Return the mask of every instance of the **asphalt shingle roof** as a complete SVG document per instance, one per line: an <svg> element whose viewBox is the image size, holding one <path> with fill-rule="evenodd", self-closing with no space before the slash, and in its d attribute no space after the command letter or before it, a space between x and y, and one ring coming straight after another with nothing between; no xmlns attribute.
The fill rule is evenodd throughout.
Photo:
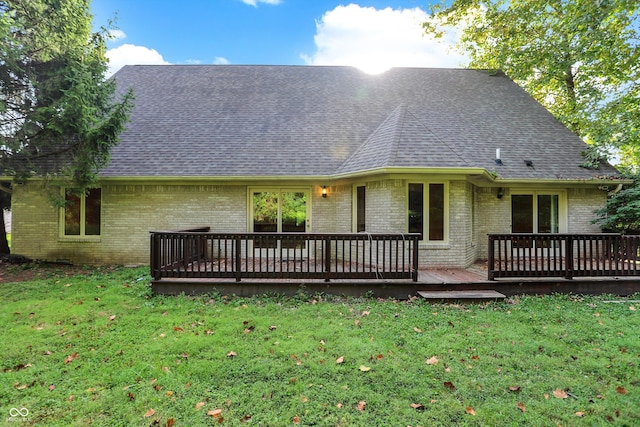
<svg viewBox="0 0 640 427"><path fill-rule="evenodd" d="M394 68L380 75L368 75L352 67L164 65L160 66L126 66L114 75L120 92L132 86L135 96L135 107L120 143L112 152L110 165L100 173L106 177L168 177L331 176L388 167L461 168L481 168L498 173L501 178L524 179L583 179L616 173L612 167L604 165L597 171L580 168L584 143L502 73L463 69ZM497 147L501 149L502 166L497 166L494 160ZM533 161L534 167L525 166L524 159Z"/></svg>

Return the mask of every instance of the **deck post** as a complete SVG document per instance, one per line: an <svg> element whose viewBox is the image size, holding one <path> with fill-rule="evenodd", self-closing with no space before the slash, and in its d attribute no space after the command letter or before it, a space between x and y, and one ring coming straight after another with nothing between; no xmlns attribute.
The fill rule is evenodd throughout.
<svg viewBox="0 0 640 427"><path fill-rule="evenodd" d="M235 248L234 247L235 263L234 267L235 271L235 278L236 282L240 282L242 274L241 263L241 238L237 235L234 240ZM247 244L249 244L248 241L247 239Z"/></svg>
<svg viewBox="0 0 640 427"><path fill-rule="evenodd" d="M417 239L411 239L410 241L412 245L412 264L413 262L412 281L417 283L418 279L418 275L419 253L419 240Z"/></svg>
<svg viewBox="0 0 640 427"><path fill-rule="evenodd" d="M160 252L158 247L158 241L157 234L152 232L150 235L150 258L151 274L155 280L161 280L160 267L159 269L160 264L160 260L158 259L158 255Z"/></svg>
<svg viewBox="0 0 640 427"><path fill-rule="evenodd" d="M325 258L324 259L324 270L325 276L324 281L329 283L330 279L331 263L331 241L330 237L326 237L324 240L325 249L324 254Z"/></svg>
<svg viewBox="0 0 640 427"><path fill-rule="evenodd" d="M573 271L574 265L573 252L574 240L572 236L568 236L565 240L565 246L566 244L565 253L565 279L573 279Z"/></svg>
<svg viewBox="0 0 640 427"><path fill-rule="evenodd" d="M488 241L488 258L487 262L488 272L488 280L495 281L495 250L494 246L495 236L489 234Z"/></svg>

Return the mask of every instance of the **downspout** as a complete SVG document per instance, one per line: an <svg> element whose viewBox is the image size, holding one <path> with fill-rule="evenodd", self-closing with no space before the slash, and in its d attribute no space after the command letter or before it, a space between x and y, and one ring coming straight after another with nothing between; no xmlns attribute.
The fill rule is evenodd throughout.
<svg viewBox="0 0 640 427"><path fill-rule="evenodd" d="M614 195L622 190L623 184L618 184L615 189L609 192L608 191L608 196L610 197Z"/></svg>

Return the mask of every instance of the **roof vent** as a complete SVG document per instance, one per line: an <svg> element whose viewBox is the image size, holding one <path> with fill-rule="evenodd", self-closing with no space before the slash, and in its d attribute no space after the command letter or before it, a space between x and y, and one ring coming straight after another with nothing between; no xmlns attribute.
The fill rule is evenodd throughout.
<svg viewBox="0 0 640 427"><path fill-rule="evenodd" d="M496 164L501 166L503 163L500 157L500 150L498 147L496 150L496 155L494 160Z"/></svg>
<svg viewBox="0 0 640 427"><path fill-rule="evenodd" d="M533 167L534 165L533 166L533 161L531 160L524 160L525 165L528 167Z"/></svg>

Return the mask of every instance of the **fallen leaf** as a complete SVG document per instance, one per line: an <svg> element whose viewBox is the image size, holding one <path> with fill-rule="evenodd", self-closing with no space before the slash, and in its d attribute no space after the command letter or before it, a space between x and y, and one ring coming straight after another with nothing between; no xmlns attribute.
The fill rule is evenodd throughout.
<svg viewBox="0 0 640 427"><path fill-rule="evenodd" d="M616 392L620 394L627 394L627 390L623 387L619 386L617 387L616 388Z"/></svg>
<svg viewBox="0 0 640 427"><path fill-rule="evenodd" d="M584 416L584 412L580 411L579 411L574 414L578 417L582 417Z"/></svg>
<svg viewBox="0 0 640 427"><path fill-rule="evenodd" d="M173 395L173 391L170 390L166 392L166 396L169 397Z"/></svg>
<svg viewBox="0 0 640 427"><path fill-rule="evenodd" d="M519 401L516 405L516 407L524 413L525 411L526 413L526 408L524 404L520 402Z"/></svg>
<svg viewBox="0 0 640 427"><path fill-rule="evenodd" d="M419 410L423 410L425 409L423 405L418 403L411 403L410 406L414 409Z"/></svg>
<svg viewBox="0 0 640 427"><path fill-rule="evenodd" d="M359 370L363 372L367 372L371 370L371 368L364 365L361 365L359 368Z"/></svg>
<svg viewBox="0 0 640 427"><path fill-rule="evenodd" d="M127 398L128 397L130 401L134 401L135 400L135 396L132 392L128 392L127 394Z"/></svg>
<svg viewBox="0 0 640 427"><path fill-rule="evenodd" d="M634 307L633 305L628 308L632 311L636 311L635 305Z"/></svg>
<svg viewBox="0 0 640 427"><path fill-rule="evenodd" d="M509 389L509 391L514 392L519 392L521 391L521 387L519 386L510 386Z"/></svg>
<svg viewBox="0 0 640 427"><path fill-rule="evenodd" d="M370 313L370 311L363 311L361 315L364 316L368 316Z"/></svg>
<svg viewBox="0 0 640 427"><path fill-rule="evenodd" d="M174 331L178 332L182 332L183 330L183 328L179 327L174 327Z"/></svg>
<svg viewBox="0 0 640 427"><path fill-rule="evenodd" d="M146 418L153 416L155 414L155 410L152 408L150 408L144 415L145 419Z"/></svg>
<svg viewBox="0 0 640 427"><path fill-rule="evenodd" d="M473 360L479 360L479 356L475 355L474 355L470 358Z"/></svg>
<svg viewBox="0 0 640 427"><path fill-rule="evenodd" d="M562 399L564 399L568 397L568 395L565 391L560 389L557 389L553 391L553 395L557 398Z"/></svg>
<svg viewBox="0 0 640 427"><path fill-rule="evenodd" d="M205 404L205 402L198 402L196 405L196 411L199 411Z"/></svg>
<svg viewBox="0 0 640 427"><path fill-rule="evenodd" d="M51 391L53 391L56 387L56 386L52 384L47 388Z"/></svg>
<svg viewBox="0 0 640 427"><path fill-rule="evenodd" d="M226 356L230 358L236 357L237 355L237 353L233 351L230 351Z"/></svg>
<svg viewBox="0 0 640 427"><path fill-rule="evenodd" d="M216 418L220 417L221 413L222 413L222 409L215 409L213 410L209 410L207 413L207 415L214 417L212 418Z"/></svg>
<svg viewBox="0 0 640 427"><path fill-rule="evenodd" d="M357 406L357 408L358 410L363 412L365 409L366 401L362 400L360 400Z"/></svg>
<svg viewBox="0 0 640 427"><path fill-rule="evenodd" d="M455 387L453 383L448 381L447 381L442 384L450 390L453 391L455 390Z"/></svg>
<svg viewBox="0 0 640 427"><path fill-rule="evenodd" d="M338 364L340 364L344 362L344 356L340 356L340 357L336 359L335 363Z"/></svg>
<svg viewBox="0 0 640 427"><path fill-rule="evenodd" d="M337 408L341 409L343 406L343 404L341 403L337 403L336 406Z"/></svg>
<svg viewBox="0 0 640 427"><path fill-rule="evenodd" d="M271 331L275 330L278 328L274 325L270 325L268 329Z"/></svg>
<svg viewBox="0 0 640 427"><path fill-rule="evenodd" d="M173 427L175 424L175 419L173 418L169 418L166 423L166 427Z"/></svg>
<svg viewBox="0 0 640 427"><path fill-rule="evenodd" d="M73 360L78 358L78 354L74 352L66 358L65 357L64 364L67 364L73 361Z"/></svg>
<svg viewBox="0 0 640 427"><path fill-rule="evenodd" d="M476 416L475 410L471 407L466 407L465 410L466 413L472 415Z"/></svg>
<svg viewBox="0 0 640 427"><path fill-rule="evenodd" d="M113 321L116 317L116 315L113 315L109 317L108 320L109 321Z"/></svg>
<svg viewBox="0 0 640 427"><path fill-rule="evenodd" d="M422 330L420 328L414 327L413 330L418 333L422 333Z"/></svg>
<svg viewBox="0 0 640 427"><path fill-rule="evenodd" d="M300 418L298 416L294 416L293 419L293 424L297 424L296 425L300 423Z"/></svg>
<svg viewBox="0 0 640 427"><path fill-rule="evenodd" d="M438 356L433 356L427 360L426 363L426 364L431 365L437 365L439 361L437 357Z"/></svg>

